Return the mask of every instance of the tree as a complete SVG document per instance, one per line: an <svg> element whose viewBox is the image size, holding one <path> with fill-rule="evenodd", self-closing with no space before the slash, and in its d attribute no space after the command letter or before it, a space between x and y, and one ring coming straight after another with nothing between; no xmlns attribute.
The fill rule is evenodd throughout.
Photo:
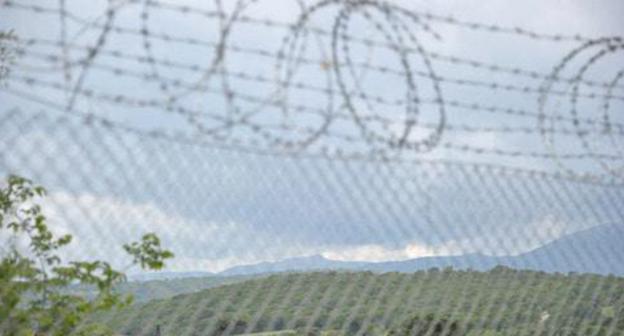
<svg viewBox="0 0 624 336"><path fill-rule="evenodd" d="M129 304L133 298L128 295L123 296L115 292L114 286L126 280L124 273L114 269L107 261L63 261L59 255L60 250L69 246L72 240L72 235L55 236L48 226L40 205L35 202L46 195L44 187L34 185L30 180L16 176L8 176L5 187L0 187L0 237L7 237L8 245L0 247L0 334L8 336L40 336L44 335L63 336L71 334L98 335L111 334L102 326L93 325L87 326L81 324L82 319L90 313L107 310ZM173 253L160 247L160 239L154 233L147 233L138 241L123 246L131 258L130 265L137 265L144 269L157 270L164 268L164 261L173 257ZM90 298L72 294L66 288L72 284L82 284L96 287L97 294Z"/></svg>
<svg viewBox="0 0 624 336"><path fill-rule="evenodd" d="M450 320L444 317L438 318L433 314L429 313L423 319L419 316L414 316L404 321L398 329L389 331L387 334L388 336L401 335L411 335L415 336L426 335L434 336L439 335L445 335L449 336L456 335L463 335L466 333L460 330L460 325L458 321Z"/></svg>

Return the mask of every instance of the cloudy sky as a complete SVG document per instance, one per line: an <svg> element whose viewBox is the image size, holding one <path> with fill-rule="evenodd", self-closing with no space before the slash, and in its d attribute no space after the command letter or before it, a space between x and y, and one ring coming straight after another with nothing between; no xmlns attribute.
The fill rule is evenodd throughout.
<svg viewBox="0 0 624 336"><path fill-rule="evenodd" d="M13 29L20 40L13 45L20 51L0 92L3 103L0 113L0 172L27 176L51 189L44 205L57 231L73 233L77 239L69 254L77 258L111 258L123 265L121 244L145 232L156 231L177 254L172 270L222 270L233 265L319 253L331 259L380 261L477 252L498 255L523 253L568 233L597 225L621 221L623 194L618 186L622 176L621 144L623 119L622 80L609 91L603 86L579 84L577 100L551 93L572 90L570 83L554 83L540 105L540 89L562 59L589 39L622 36L622 1L393 1L390 15L369 3L346 12L344 3L330 3L302 17L302 8L314 8L311 1L242 1L237 20L227 31L227 47L215 75L206 75L218 54L215 48L226 23L211 16L217 8L214 2L184 1L197 10L186 11L182 2L138 1L112 1L115 17L105 15L107 2L67 1L68 17L59 15L58 2L18 1L0 8L0 29ZM622 51L616 39L615 50L590 63L582 79L607 84L620 78ZM557 75L572 78L602 49L599 43L565 64ZM439 140L429 150L392 148L387 142L404 136L408 146L432 137L441 121L446 124ZM419 121L432 127L417 126L406 134L406 107L383 103L411 99L416 92ZM615 129L604 130L603 124L580 123L587 136L578 136L569 114L573 103L581 120L602 120L606 110ZM340 29L348 37L332 44L331 32L338 16L347 14ZM535 116L540 112L568 117L544 126ZM301 19L320 34L292 30L287 27ZM545 35L545 39L500 31L515 27ZM372 122L357 123L354 118L380 117L390 122L385 129ZM224 124L249 113L249 124L222 129ZM357 159L381 151L392 158L391 162ZM231 17L238 10L235 1L224 1L221 10ZM176 141L145 135L153 130L175 135ZM449 23L445 18L428 18L427 13L485 26ZM289 141L301 145L294 154L282 144ZM559 130L543 137L538 131L540 126ZM447 102L442 112L439 104L425 102L440 98ZM97 120L107 120L131 130L104 125ZM265 132L257 135L250 124L260 125ZM351 109L345 103L343 93L349 92ZM575 156L591 151L602 157ZM581 176L590 176L592 183L579 181ZM164 107L173 100L174 113ZM565 35L561 42L547 36ZM405 68L417 75L409 79ZM90 59L89 47L98 52ZM579 34L583 41L568 38Z"/></svg>

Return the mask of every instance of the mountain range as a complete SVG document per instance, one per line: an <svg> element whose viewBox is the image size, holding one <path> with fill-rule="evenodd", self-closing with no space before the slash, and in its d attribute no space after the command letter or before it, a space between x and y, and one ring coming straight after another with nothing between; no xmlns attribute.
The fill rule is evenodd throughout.
<svg viewBox="0 0 624 336"><path fill-rule="evenodd" d="M582 273L609 274L624 276L624 225L599 225L582 231L566 235L541 247L525 253L513 256L491 256L478 253L453 256L446 256L424 257L400 261L378 262L356 262L331 260L319 255L286 259L275 262L265 262L251 265L235 266L218 274L223 276L247 275L295 271L338 270L383 272L412 272L428 269L435 267L440 268L451 267L455 269L469 269L485 271L500 265L518 269L566 273L571 272Z"/></svg>

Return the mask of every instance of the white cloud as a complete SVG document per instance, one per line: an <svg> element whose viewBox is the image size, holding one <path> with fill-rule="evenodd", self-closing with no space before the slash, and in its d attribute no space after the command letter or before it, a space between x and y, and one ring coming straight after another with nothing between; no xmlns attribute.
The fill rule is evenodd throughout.
<svg viewBox="0 0 624 336"><path fill-rule="evenodd" d="M155 232L162 238L164 245L173 247L191 237L200 237L207 232L215 230L215 225L208 226L202 231L193 230L197 225L192 225L191 221L185 218L167 213L149 203L135 203L108 196L98 196L86 193L78 194L73 194L66 192L53 192L45 199L43 208L52 229L56 234L69 233L73 235L73 242L67 249L67 257L81 259L88 259L93 258L110 260L120 267L127 264L128 260L123 251L121 245L125 243L139 239L144 233Z"/></svg>
<svg viewBox="0 0 624 336"><path fill-rule="evenodd" d="M429 245L417 243L411 243L401 248L389 248L382 245L374 244L335 248L324 251L322 255L328 259L342 261L363 261L376 262L405 260L423 257L459 255L469 253L482 253L488 255L515 255L533 250L557 239L570 232L570 225L552 215L547 215L537 221L523 225L501 226L499 230L487 232L462 239L448 241L438 245Z"/></svg>
<svg viewBox="0 0 624 336"><path fill-rule="evenodd" d="M118 268L125 268L130 261L122 248L122 244L137 240L145 233L154 232L161 238L163 246L173 251L176 255L166 269L174 271L186 271L197 270L217 272L236 265L253 263L270 260L278 260L288 256L308 254L312 251L291 240L281 238L233 221L220 222L195 220L159 208L151 203L134 202L108 196L99 196L89 193L73 194L66 192L53 192L43 202L44 212L49 219L51 229L57 234L73 234L73 243L62 252L64 257L73 260L96 259L109 261ZM139 271L133 268L132 272Z"/></svg>
<svg viewBox="0 0 624 336"><path fill-rule="evenodd" d="M573 228L571 223L562 220L553 215L547 215L531 223L507 225L500 225L497 229L475 235L462 239L453 240L445 243L443 249L449 251L454 251L455 254L476 253L482 253L488 255L516 255L527 252L540 247L553 241L572 231L578 230L578 228Z"/></svg>
<svg viewBox="0 0 624 336"><path fill-rule="evenodd" d="M376 262L413 259L414 258L439 255L440 251L428 246L415 243L406 245L404 248L397 249L393 249L374 244L351 247L333 249L323 252L322 255L326 258L333 260L346 261L367 261Z"/></svg>
<svg viewBox="0 0 624 336"><path fill-rule="evenodd" d="M129 201L107 196L98 196L86 193L76 195L65 192L54 192L45 199L44 211L48 218L53 231L58 234L69 233L73 235L73 243L65 249L64 256L71 259L101 259L111 261L117 268L128 266L129 260L122 248L122 244L137 240L145 233L154 232L162 239L162 245L174 252L176 256L167 269L174 270L199 270L218 271L242 262L255 262L254 254L243 254L240 247L244 244L248 245L252 251L258 248L254 245L253 235L246 227L234 222L201 222L164 211L151 203L142 203ZM215 256L214 251L219 249L224 252Z"/></svg>

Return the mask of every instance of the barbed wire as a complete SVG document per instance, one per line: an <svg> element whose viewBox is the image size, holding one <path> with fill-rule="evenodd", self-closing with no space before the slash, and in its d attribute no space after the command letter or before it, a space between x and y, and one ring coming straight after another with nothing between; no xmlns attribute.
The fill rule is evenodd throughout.
<svg viewBox="0 0 624 336"><path fill-rule="evenodd" d="M238 146L290 155L319 154L334 157L363 157L384 160L425 160L434 155L459 155L468 163L481 156L553 161L566 175L592 179L622 178L624 169L621 144L624 124L610 112L624 101L623 69L612 79L600 79L587 75L591 67L621 53L622 38L542 33L527 29L467 21L406 8L390 3L371 0L327 0L316 2L292 0L298 11L290 20L280 21L253 14L262 2L240 0L225 7L219 0L200 8L155 0L107 1L96 4L100 14L85 16L69 1L42 4L10 0L0 2L0 7L58 21L59 32L19 36L18 62L3 91L34 102L41 102L61 112L81 116L90 121L96 117L116 127L193 142ZM435 50L444 43L444 36L436 30L442 24L464 32L489 36L493 34L550 44L560 44L571 50L550 73L507 64L499 64L460 54L455 55ZM172 130L166 126L149 129L92 112L110 106L129 116L147 110L151 118L177 118L185 125ZM208 22L206 34L170 29L164 33L153 18L163 16ZM464 99L468 92L531 102L528 107L504 106ZM268 30L282 38L259 43L240 34L247 28ZM465 135L492 134L505 140L490 144L472 144ZM141 94L129 93L114 84L124 82L147 86ZM604 47L581 65L574 64L586 49ZM131 13L138 18L132 28L118 16ZM571 103L571 110L548 106L563 99ZM189 54L202 50L201 61L188 61ZM525 142L543 141L543 147L526 148ZM498 121L495 125L483 121L491 116ZM258 61L254 71L245 65ZM577 167L596 164L587 171ZM578 141L579 146L558 146ZM465 112L475 113L474 118L466 118ZM114 47L133 43L133 48ZM383 81L393 84L389 91ZM580 70L569 74L568 68Z"/></svg>

